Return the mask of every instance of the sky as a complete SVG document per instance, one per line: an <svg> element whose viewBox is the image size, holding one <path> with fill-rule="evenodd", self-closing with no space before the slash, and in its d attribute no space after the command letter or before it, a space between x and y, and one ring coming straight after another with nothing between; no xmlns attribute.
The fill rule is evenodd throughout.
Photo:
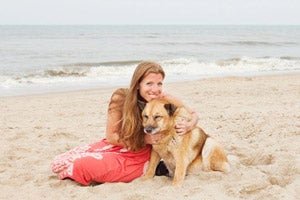
<svg viewBox="0 0 300 200"><path fill-rule="evenodd" d="M0 25L17 24L50 25L79 24L155 24L242 24L265 25L300 25L300 0L0 0Z"/></svg>

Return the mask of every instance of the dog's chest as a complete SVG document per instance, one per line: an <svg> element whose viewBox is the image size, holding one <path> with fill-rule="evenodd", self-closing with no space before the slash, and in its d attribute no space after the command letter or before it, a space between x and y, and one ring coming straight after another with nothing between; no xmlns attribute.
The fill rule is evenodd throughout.
<svg viewBox="0 0 300 200"><path fill-rule="evenodd" d="M168 142L161 144L157 145L153 145L153 150L157 152L162 159L163 159L169 170L174 170L176 165L176 159L179 150L179 146L181 141L181 137L173 137L169 139Z"/></svg>
<svg viewBox="0 0 300 200"><path fill-rule="evenodd" d="M173 154L177 151L179 146L182 139L183 138L172 136L174 137L167 138L169 139L159 144L155 145L153 145L153 149L160 154L160 156L167 154Z"/></svg>

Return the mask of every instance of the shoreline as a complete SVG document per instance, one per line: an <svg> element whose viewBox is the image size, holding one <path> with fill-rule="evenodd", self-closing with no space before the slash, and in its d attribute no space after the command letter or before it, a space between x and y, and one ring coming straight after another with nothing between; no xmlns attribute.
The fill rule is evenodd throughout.
<svg viewBox="0 0 300 200"><path fill-rule="evenodd" d="M170 178L162 176L146 182L139 179L129 183L107 183L85 187L68 180L60 181L50 170L50 164L54 156L76 147L96 142L105 136L105 128L107 109L110 97L116 87L103 88L64 92L4 97L0 97L0 108L1 116L0 133L2 138L0 142L0 149L2 156L0 163L0 199L31 199L39 197L45 199L99 199L166 199L246 199L296 199L300 194L298 189L300 185L300 152L299 148L300 126L300 73L263 76L233 76L206 78L198 80L163 84L166 92L179 97L187 105L196 111L199 117L199 126L222 143L229 158L231 167L231 172L227 174L216 172L204 172L196 176L187 176L182 187L178 188L172 187Z"/></svg>

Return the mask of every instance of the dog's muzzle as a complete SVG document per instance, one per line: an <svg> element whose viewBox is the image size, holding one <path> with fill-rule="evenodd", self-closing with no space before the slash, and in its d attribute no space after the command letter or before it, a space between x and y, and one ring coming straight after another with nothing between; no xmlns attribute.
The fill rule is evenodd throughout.
<svg viewBox="0 0 300 200"><path fill-rule="evenodd" d="M148 134L155 134L159 132L159 128L157 127L151 126L146 127L144 128L144 132Z"/></svg>

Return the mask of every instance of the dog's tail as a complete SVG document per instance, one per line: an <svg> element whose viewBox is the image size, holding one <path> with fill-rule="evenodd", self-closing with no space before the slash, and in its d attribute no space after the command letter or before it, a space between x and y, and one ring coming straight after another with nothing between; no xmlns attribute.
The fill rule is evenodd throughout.
<svg viewBox="0 0 300 200"><path fill-rule="evenodd" d="M230 171L230 166L228 161L224 162L223 162L221 166L222 172L227 173L231 172Z"/></svg>

